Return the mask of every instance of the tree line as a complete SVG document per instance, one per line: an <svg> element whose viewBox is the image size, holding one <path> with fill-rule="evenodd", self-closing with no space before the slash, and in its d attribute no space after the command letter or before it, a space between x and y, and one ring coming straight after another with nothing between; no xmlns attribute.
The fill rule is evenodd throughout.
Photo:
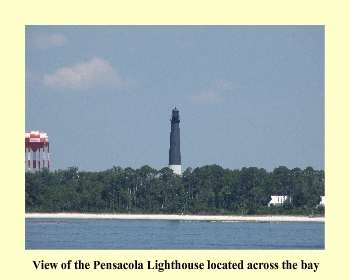
<svg viewBox="0 0 350 280"><path fill-rule="evenodd" d="M324 207L319 205L320 197L325 195L324 171L308 167L303 170L299 168L289 169L283 166L276 168L270 173L264 169L253 167L230 170L217 165L208 165L193 169L188 167L181 176L173 173L171 169L167 167L157 170L145 165L138 169L115 167L104 171L96 172L79 171L77 167L71 167L66 170L59 170L51 171L43 169L33 173L25 172L25 212L54 212L113 213L174 214L264 215L297 215L324 214ZM288 195L292 197L292 202L286 202L281 206L267 206L273 195Z"/></svg>

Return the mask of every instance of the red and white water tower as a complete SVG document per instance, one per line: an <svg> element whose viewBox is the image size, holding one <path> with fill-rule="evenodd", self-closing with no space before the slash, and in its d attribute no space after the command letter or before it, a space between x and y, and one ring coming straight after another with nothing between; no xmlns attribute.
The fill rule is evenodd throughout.
<svg viewBox="0 0 350 280"><path fill-rule="evenodd" d="M30 171L34 172L43 168L47 168L50 169L49 150L49 139L47 133L43 132L35 131L25 132L25 149L26 167L26 171Z"/></svg>

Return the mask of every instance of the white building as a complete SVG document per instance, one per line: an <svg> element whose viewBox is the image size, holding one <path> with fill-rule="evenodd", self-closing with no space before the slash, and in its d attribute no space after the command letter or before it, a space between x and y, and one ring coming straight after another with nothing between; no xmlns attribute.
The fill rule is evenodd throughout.
<svg viewBox="0 0 350 280"><path fill-rule="evenodd" d="M320 196L320 201L319 205L325 206L325 196Z"/></svg>
<svg viewBox="0 0 350 280"><path fill-rule="evenodd" d="M292 202L292 198L289 196L271 196L271 199L269 203L268 202L268 207L270 207L270 205L278 206L282 206L285 201L287 201L291 203Z"/></svg>

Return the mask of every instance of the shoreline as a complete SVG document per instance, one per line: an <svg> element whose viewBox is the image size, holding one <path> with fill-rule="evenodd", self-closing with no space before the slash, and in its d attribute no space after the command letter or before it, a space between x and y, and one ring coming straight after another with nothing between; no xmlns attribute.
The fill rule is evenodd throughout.
<svg viewBox="0 0 350 280"><path fill-rule="evenodd" d="M171 214L167 215L159 214L102 214L80 213L25 213L25 218L47 218L52 219L56 218L65 219L112 219L135 220L173 220L196 221L233 221L240 222L238 221L257 222L326 222L324 217L291 216L233 216L229 215L225 216L207 215L181 215Z"/></svg>

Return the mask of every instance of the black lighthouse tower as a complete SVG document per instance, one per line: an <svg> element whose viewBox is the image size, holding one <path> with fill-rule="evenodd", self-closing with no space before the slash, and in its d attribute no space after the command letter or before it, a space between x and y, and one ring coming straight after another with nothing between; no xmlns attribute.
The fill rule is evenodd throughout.
<svg viewBox="0 0 350 280"><path fill-rule="evenodd" d="M181 175L181 163L180 142L180 130L179 126L180 120L179 112L176 107L172 110L172 116L170 120L171 122L170 142L169 155L169 168L171 168L174 172L175 173Z"/></svg>

